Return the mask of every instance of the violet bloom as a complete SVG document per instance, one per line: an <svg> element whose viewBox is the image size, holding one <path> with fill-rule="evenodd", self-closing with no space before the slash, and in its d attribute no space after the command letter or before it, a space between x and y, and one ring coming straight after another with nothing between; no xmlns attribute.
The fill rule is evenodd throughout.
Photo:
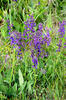
<svg viewBox="0 0 66 100"><path fill-rule="evenodd" d="M33 63L33 67L37 68L38 62L37 58L35 56L32 60Z"/></svg>
<svg viewBox="0 0 66 100"><path fill-rule="evenodd" d="M65 39L64 48L66 48L66 36Z"/></svg>
<svg viewBox="0 0 66 100"><path fill-rule="evenodd" d="M63 38L65 33L65 27L64 27L66 24L66 22L64 21L61 23L59 23L59 28L58 33L59 31L59 38Z"/></svg>
<svg viewBox="0 0 66 100"><path fill-rule="evenodd" d="M11 29L12 31L13 24L10 25L10 23L9 19L5 22L7 22L7 27L10 33Z"/></svg>
<svg viewBox="0 0 66 100"><path fill-rule="evenodd" d="M39 0L38 5L40 5L40 1Z"/></svg>
<svg viewBox="0 0 66 100"><path fill-rule="evenodd" d="M61 52L60 51L62 44L62 38L64 38L65 34L65 29L66 21L61 22L63 23L59 23L59 28L58 33L59 31L59 37L60 39L58 45L57 43L58 48L59 49L55 51ZM66 43L64 43L64 48L66 48Z"/></svg>
<svg viewBox="0 0 66 100"><path fill-rule="evenodd" d="M13 0L11 1L16 1L17 3L17 0Z"/></svg>
<svg viewBox="0 0 66 100"><path fill-rule="evenodd" d="M59 44L57 44L58 48L59 49L55 51L61 52L60 51L62 44L62 40L59 40Z"/></svg>
<svg viewBox="0 0 66 100"><path fill-rule="evenodd" d="M42 50L44 49L43 46L47 44L47 46L49 46L51 41L50 35L48 30L46 36L45 34L43 38L43 27L41 23L40 23L38 27L38 28L37 32L33 35L32 40L30 42L30 46L33 47L34 51L34 53L33 55L31 51L31 55L33 58L32 54L33 56L35 53L36 57L40 57L44 56L47 57L47 55L46 51Z"/></svg>
<svg viewBox="0 0 66 100"><path fill-rule="evenodd" d="M42 23L40 23L38 27L39 30L42 30L43 28Z"/></svg>
<svg viewBox="0 0 66 100"><path fill-rule="evenodd" d="M31 45L33 45L36 52L36 55L39 56L41 52L41 45L42 37L41 39L42 33L42 24L40 23L37 31L36 34L34 34L32 38L34 40L30 42L33 44Z"/></svg>
<svg viewBox="0 0 66 100"><path fill-rule="evenodd" d="M24 22L25 26L25 30L24 31L23 36L26 36L27 34L27 39L31 38L29 37L33 35L31 34L34 34L35 30L34 28L36 25L35 21L32 15L28 15L30 16L30 20L29 18L28 20Z"/></svg>
<svg viewBox="0 0 66 100"><path fill-rule="evenodd" d="M23 54L19 51L21 50L21 45L23 48L22 40L23 42L21 33L16 31L12 31L13 29L13 25L12 23L11 25L9 20L7 20L8 29L9 31L9 36L11 37L9 37L11 44L12 46L13 44L13 48L16 48L16 44L18 46L17 53L18 51L18 55ZM20 48L20 49L19 50L19 48Z"/></svg>
<svg viewBox="0 0 66 100"><path fill-rule="evenodd" d="M50 38L49 30L45 36L44 34L44 44L48 44L46 45L49 46L51 41L51 36Z"/></svg>
<svg viewBox="0 0 66 100"><path fill-rule="evenodd" d="M11 46L12 45L16 43L13 41L15 41L13 37L10 37L11 42Z"/></svg>
<svg viewBox="0 0 66 100"><path fill-rule="evenodd" d="M11 27L9 26L7 26L9 31L10 29L11 31Z"/></svg>
<svg viewBox="0 0 66 100"><path fill-rule="evenodd" d="M41 48L40 41L37 41L35 44L34 48L35 48L37 55L38 56L39 56L41 52Z"/></svg>
<svg viewBox="0 0 66 100"><path fill-rule="evenodd" d="M12 31L10 34L10 36L11 44L15 44L19 45L20 43L21 37L21 33L20 33L16 31Z"/></svg>
<svg viewBox="0 0 66 100"><path fill-rule="evenodd" d="M31 50L31 56L33 59L35 55L34 54L34 50Z"/></svg>

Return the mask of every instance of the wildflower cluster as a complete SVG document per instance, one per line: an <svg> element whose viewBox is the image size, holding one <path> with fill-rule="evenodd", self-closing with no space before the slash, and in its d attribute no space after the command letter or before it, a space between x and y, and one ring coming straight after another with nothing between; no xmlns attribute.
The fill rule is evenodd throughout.
<svg viewBox="0 0 66 100"><path fill-rule="evenodd" d="M38 58L41 57L43 58L44 56L47 57L48 55L48 53L46 51L47 47L50 45L51 39L49 32L49 30L44 30L46 31L44 34L43 30L43 26L42 23L39 23L38 28L39 29L35 30L36 24L34 19L32 15L30 16L29 14L30 18L26 21L24 22L25 26L24 28L25 28L23 35L21 35L21 33L16 31L12 31L11 27L14 27L12 26L14 25L11 26L9 23L9 21L7 21L8 23L8 27L11 43L11 45L17 45L18 46L18 50L16 51L18 51L18 55L22 53L20 53L23 47L23 50L30 49L31 53L32 63L33 61L33 67L37 68L38 62Z"/></svg>
<svg viewBox="0 0 66 100"><path fill-rule="evenodd" d="M61 22L63 23L59 23L59 31L58 29L59 35L59 43L57 44L58 48L58 50L56 51L60 52L62 46L65 48L66 48L66 41L65 32L66 30L65 29L66 21ZM64 43L62 44L62 40L64 40Z"/></svg>

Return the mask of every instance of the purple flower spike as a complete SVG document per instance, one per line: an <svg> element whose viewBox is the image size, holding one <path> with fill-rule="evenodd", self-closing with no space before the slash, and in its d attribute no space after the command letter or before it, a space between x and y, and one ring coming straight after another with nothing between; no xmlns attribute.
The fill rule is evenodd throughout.
<svg viewBox="0 0 66 100"><path fill-rule="evenodd" d="M38 64L38 62L37 58L35 58L35 56L32 60L33 63L36 68Z"/></svg>
<svg viewBox="0 0 66 100"><path fill-rule="evenodd" d="M30 37L28 37L35 33L35 29L33 28L37 25L36 24L32 15L28 15L30 16L30 20L29 18L25 23L24 21L25 26L25 30L24 31L23 36L27 35L29 32L29 36L28 34L27 39L30 39Z"/></svg>
<svg viewBox="0 0 66 100"><path fill-rule="evenodd" d="M66 43L64 43L64 48L66 48Z"/></svg>
<svg viewBox="0 0 66 100"><path fill-rule="evenodd" d="M32 65L33 68L36 66Z"/></svg>
<svg viewBox="0 0 66 100"><path fill-rule="evenodd" d="M17 0L13 0L11 1L16 1L17 3Z"/></svg>
<svg viewBox="0 0 66 100"><path fill-rule="evenodd" d="M58 49L57 51L60 52L62 45L62 38L65 38L66 40L66 37L64 37L65 35L65 29L66 21L61 22L63 23L59 23L59 28L58 33L59 31L59 37L60 39L58 45L57 43ZM66 43L64 43L64 48L66 48L66 45L65 47Z"/></svg>
<svg viewBox="0 0 66 100"><path fill-rule="evenodd" d="M40 2L37 3L40 5Z"/></svg>
<svg viewBox="0 0 66 100"><path fill-rule="evenodd" d="M58 37L63 38L64 34L65 34L65 30L64 26L66 25L66 22L63 21L62 23L59 23L59 30L58 31L60 36Z"/></svg>
<svg viewBox="0 0 66 100"><path fill-rule="evenodd" d="M42 27L43 29L42 23L40 23L38 28L40 29L38 30L42 30Z"/></svg>

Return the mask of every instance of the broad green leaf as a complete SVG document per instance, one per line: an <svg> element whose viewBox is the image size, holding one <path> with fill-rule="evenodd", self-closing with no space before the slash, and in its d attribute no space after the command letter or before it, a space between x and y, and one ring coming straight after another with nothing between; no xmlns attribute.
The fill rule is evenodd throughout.
<svg viewBox="0 0 66 100"><path fill-rule="evenodd" d="M24 82L23 76L21 71L20 68L18 72L19 76L19 82L21 88Z"/></svg>
<svg viewBox="0 0 66 100"><path fill-rule="evenodd" d="M31 86L33 83L29 81L27 84L27 88L29 93L32 93L32 89Z"/></svg>

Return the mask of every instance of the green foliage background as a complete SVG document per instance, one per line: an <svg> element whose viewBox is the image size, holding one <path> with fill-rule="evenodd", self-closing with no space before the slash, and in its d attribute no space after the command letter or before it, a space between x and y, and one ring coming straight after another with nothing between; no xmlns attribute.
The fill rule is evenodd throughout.
<svg viewBox="0 0 66 100"><path fill-rule="evenodd" d="M65 49L64 51L62 47L62 51L59 53L56 52L57 46L57 42L59 41L58 36L57 30L59 26L58 25L59 21L61 21L66 20L66 0L17 0L17 2L15 2L11 0L1 0L0 3L0 99L3 100L43 100L64 100L64 89L65 81L64 83L65 75L65 66L66 64L65 59L65 55L63 55L63 53L65 54ZM23 52L23 58L22 60L18 60L16 56L16 50L12 47L10 46L10 42L8 38L6 38L8 35L7 25L6 21L9 17L11 25L13 23L15 27L14 27L15 29L23 34L24 28L24 22L29 17L28 15L33 13L35 20L35 21L37 24L36 29L40 22L42 22L44 29L47 25L48 28L52 28L52 30L50 32L52 39L51 45L50 46L48 50L49 52L49 56L48 58L40 59L39 65L37 70L32 68L32 64L30 56L29 58L30 51ZM43 74L40 68L43 68L45 71L46 69L46 74ZM7 54L9 57L7 60L7 62L5 62L6 56ZM40 5L39 3L40 1Z"/></svg>

